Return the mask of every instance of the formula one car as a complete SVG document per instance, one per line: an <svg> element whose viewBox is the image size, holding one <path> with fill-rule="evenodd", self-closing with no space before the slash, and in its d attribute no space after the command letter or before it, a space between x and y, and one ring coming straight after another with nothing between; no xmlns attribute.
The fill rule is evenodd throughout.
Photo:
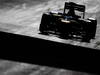
<svg viewBox="0 0 100 75"><path fill-rule="evenodd" d="M40 25L39 30L41 34L49 34L47 35L52 34L57 35L61 38L66 39L76 39L74 40L80 39L80 41L85 42L90 42L90 40L95 38L96 31L97 21L95 18L89 18L85 19L85 9L86 9L85 5L75 4L77 3L71 2L65 2L64 10L63 12L55 11L47 12L43 13ZM76 15L76 11L78 11L82 13L81 17L80 15Z"/></svg>

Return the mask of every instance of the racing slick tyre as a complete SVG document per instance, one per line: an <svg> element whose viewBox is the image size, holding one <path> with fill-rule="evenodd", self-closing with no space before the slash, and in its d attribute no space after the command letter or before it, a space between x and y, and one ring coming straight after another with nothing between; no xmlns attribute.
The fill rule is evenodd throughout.
<svg viewBox="0 0 100 75"><path fill-rule="evenodd" d="M43 14L42 17L40 25L39 30L41 34L49 34L46 32L48 29L48 25L49 21L48 23L49 19L49 15L45 14Z"/></svg>
<svg viewBox="0 0 100 75"><path fill-rule="evenodd" d="M88 30L90 30L90 34L92 39L95 39L96 30L97 26L97 20L93 18L88 18L89 21L91 21L91 28Z"/></svg>

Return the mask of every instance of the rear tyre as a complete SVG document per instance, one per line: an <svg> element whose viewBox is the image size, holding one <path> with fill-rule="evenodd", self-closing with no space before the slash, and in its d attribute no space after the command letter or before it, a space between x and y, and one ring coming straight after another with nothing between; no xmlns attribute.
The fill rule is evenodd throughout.
<svg viewBox="0 0 100 75"><path fill-rule="evenodd" d="M85 42L90 43L90 40L92 40L88 37L84 37L82 40L82 42Z"/></svg>
<svg viewBox="0 0 100 75"><path fill-rule="evenodd" d="M89 26L91 26L90 30L90 34L92 39L95 39L96 32L97 24L97 20L93 18L90 18L87 20L91 21L91 25Z"/></svg>
<svg viewBox="0 0 100 75"><path fill-rule="evenodd" d="M42 17L39 29L40 33L47 34L47 32L46 32L48 29L48 16L50 15L44 14L43 13Z"/></svg>

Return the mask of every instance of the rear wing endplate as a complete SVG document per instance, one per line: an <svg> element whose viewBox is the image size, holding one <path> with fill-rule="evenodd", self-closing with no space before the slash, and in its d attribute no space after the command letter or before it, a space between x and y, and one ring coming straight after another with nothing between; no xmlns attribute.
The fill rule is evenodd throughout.
<svg viewBox="0 0 100 75"><path fill-rule="evenodd" d="M65 2L64 11L65 14L65 10L68 9L69 9L73 7L75 11L76 10L82 12L83 12L83 19L85 15L85 7L86 9L85 5L75 4L77 3L71 2Z"/></svg>

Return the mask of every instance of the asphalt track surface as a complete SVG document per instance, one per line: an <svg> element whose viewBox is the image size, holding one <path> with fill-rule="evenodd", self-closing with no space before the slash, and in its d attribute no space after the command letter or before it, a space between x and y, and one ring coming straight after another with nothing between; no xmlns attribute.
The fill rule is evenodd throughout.
<svg viewBox="0 0 100 75"><path fill-rule="evenodd" d="M50 67L38 65L29 64L27 63L17 62L5 60L0 60L0 75L95 75L97 74L93 74L82 72L81 72L70 70L61 69Z"/></svg>
<svg viewBox="0 0 100 75"><path fill-rule="evenodd" d="M0 10L0 29L1 31L10 32L16 34L18 34L30 36L34 36L36 32L37 33L40 31L38 31L41 20L41 19L43 12L47 11L47 10L51 11L49 10L58 10L60 8L61 10L64 6L65 0L63 1L59 0L59 1L54 0L50 0L48 1L32 1L31 4L29 3L16 4L15 7L13 4L13 7L8 4L9 5L4 8ZM100 11L99 7L100 1L96 0L96 1L85 0L85 1L84 5L85 4L87 9L86 10L86 17L96 17L98 21L96 36L96 39L95 40L91 40L91 42L89 43L73 41L74 40L65 40L67 41L62 40L62 42L66 42L70 44L86 47L92 48L99 49L100 45L99 47L100 44L99 39L100 41L99 37L100 37L99 33L100 35L100 31L99 28L100 30L99 19L100 19L99 14L99 9ZM80 1L77 0L73 2L79 2L77 3L83 4L83 1L82 0ZM61 39L54 37L53 40L58 39L56 40L61 41ZM45 38L47 39L51 39L51 37L49 38Z"/></svg>

